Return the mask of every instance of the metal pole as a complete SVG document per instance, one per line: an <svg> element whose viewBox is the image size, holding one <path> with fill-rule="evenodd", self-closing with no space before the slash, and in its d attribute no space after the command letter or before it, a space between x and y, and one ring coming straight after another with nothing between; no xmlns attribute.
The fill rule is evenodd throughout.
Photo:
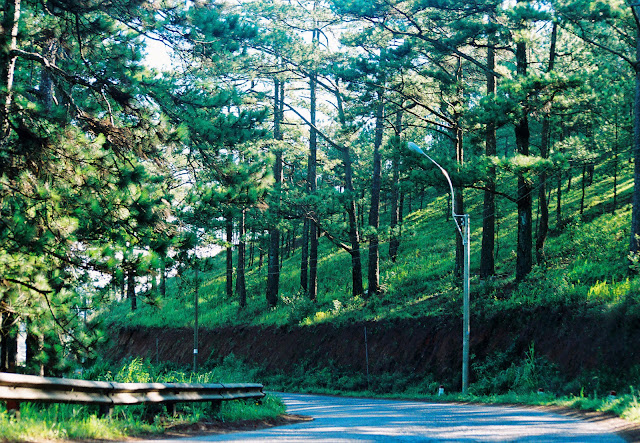
<svg viewBox="0 0 640 443"><path fill-rule="evenodd" d="M470 231L469 214L463 215L464 231L464 235L463 239L464 247L463 305L463 352L462 375L462 394L465 395L468 393L469 378L469 352L470 330Z"/></svg>
<svg viewBox="0 0 640 443"><path fill-rule="evenodd" d="M364 327L365 348L366 369L367 384L367 388L368 390L370 386L369 367L368 349L367 334L367 329L365 325Z"/></svg>
<svg viewBox="0 0 640 443"><path fill-rule="evenodd" d="M463 278L463 340L462 373L462 392L464 396L468 393L469 377L469 351L470 329L470 223L468 214L456 214L454 206L454 194L453 185L447 171L432 158L423 151L419 146L412 142L408 142L407 147L411 150L426 157L439 168L447 180L450 188L451 197L452 215L458 231L461 236L464 248L464 255L463 259L464 263ZM463 221L459 222L460 218Z"/></svg>
<svg viewBox="0 0 640 443"><path fill-rule="evenodd" d="M199 286L198 277L198 273L197 250L197 244L196 246L194 255L195 273L195 280L194 284L195 286L194 305L195 309L194 316L194 334L193 357L193 372L196 372L197 368L198 344L198 284Z"/></svg>

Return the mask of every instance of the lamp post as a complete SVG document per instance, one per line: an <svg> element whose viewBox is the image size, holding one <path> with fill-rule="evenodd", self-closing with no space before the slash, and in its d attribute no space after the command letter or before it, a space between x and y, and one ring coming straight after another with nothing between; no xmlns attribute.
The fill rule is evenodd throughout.
<svg viewBox="0 0 640 443"><path fill-rule="evenodd" d="M456 214L454 206L454 191L450 177L446 170L427 154L416 144L412 142L408 142L407 146L410 150L426 157L439 168L447 180L450 188L451 200L452 216L462 240L464 248L464 256L463 260L464 264L463 277L463 347L462 370L462 393L466 395L468 391L469 369L469 349L470 327L470 276L469 272L470 264L470 237L469 214Z"/></svg>
<svg viewBox="0 0 640 443"><path fill-rule="evenodd" d="M198 320L198 298L199 296L198 291L199 287L198 270L198 260L197 253L198 241L197 230L196 233L196 241L194 249L194 265L195 269L194 284L194 326L193 359L193 370L194 374L197 371L199 339L198 338L198 327L199 329Z"/></svg>

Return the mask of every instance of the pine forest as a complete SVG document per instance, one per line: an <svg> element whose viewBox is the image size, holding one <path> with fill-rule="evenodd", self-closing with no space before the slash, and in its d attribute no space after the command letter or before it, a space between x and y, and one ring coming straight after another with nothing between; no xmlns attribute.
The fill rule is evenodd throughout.
<svg viewBox="0 0 640 443"><path fill-rule="evenodd" d="M541 376L526 386L534 390L545 375L558 393L618 389L639 384L640 361L625 337L640 340L640 125L640 4L623 0L2 0L0 44L0 371L59 376L99 363L121 331L177 329L211 331L229 327L227 336L244 333L267 343L266 330L300 336L299 346L310 350L327 337L361 333L386 323L391 331L428 325L452 338L455 358L448 369L407 373L408 382L459 390L464 287L471 293L471 392L523 388L514 376L501 383L495 374L523 368L520 361L535 361ZM569 329L576 342L602 338L602 343L622 343L586 369L574 361L570 343L557 353L551 344ZM548 340L522 338L519 348L484 346L485 336L528 337L527 328L541 327ZM286 373L329 370L341 359L338 352L319 368L310 361L296 368L283 360L273 363ZM211 348L192 365L225 359ZM369 380L350 378L344 389L367 385ZM157 341L148 341L149 357L157 358ZM398 356L411 344L396 338ZM396 371L396 366L379 367L379 373ZM599 364L615 353L607 367Z"/></svg>

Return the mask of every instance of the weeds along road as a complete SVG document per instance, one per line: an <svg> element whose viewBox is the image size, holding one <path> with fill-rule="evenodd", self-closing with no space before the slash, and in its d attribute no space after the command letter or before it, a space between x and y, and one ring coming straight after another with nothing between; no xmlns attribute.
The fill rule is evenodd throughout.
<svg viewBox="0 0 640 443"><path fill-rule="evenodd" d="M624 442L625 440L597 424L553 413L530 409L507 406L492 406L428 403L412 401L400 401L290 394L279 394L287 405L288 413L312 416L314 420L292 425L247 432L201 436L187 439L162 441L232 441L251 442L264 441L290 442L411 441L433 441L456 442L479 441L560 442Z"/></svg>

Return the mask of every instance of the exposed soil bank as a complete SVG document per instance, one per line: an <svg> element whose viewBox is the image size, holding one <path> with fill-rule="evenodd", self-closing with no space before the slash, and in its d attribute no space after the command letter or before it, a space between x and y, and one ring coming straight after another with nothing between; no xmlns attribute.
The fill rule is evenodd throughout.
<svg viewBox="0 0 640 443"><path fill-rule="evenodd" d="M457 318L425 318L352 324L337 326L326 324L307 327L268 327L248 326L226 327L199 331L199 360L202 364L209 359L217 360L231 354L247 362L256 364L270 372L288 373L301 367L317 369L328 366L345 372L366 372L365 333L366 326L370 373L431 374L444 382L455 382L460 374L462 322ZM516 310L489 318L472 318L471 341L472 362L480 362L503 351L514 362L520 361L533 342L536 355L543 356L555 365L565 379L574 379L594 371L611 376L627 374L640 365L640 319L623 308L604 314L575 314L561 308L541 309L533 310ZM114 340L106 351L107 358L118 360L136 356L188 366L193 363L193 331L189 329L141 329L123 328L113 335ZM637 384L635 380L626 380L624 385ZM617 385L601 389L618 389Z"/></svg>

